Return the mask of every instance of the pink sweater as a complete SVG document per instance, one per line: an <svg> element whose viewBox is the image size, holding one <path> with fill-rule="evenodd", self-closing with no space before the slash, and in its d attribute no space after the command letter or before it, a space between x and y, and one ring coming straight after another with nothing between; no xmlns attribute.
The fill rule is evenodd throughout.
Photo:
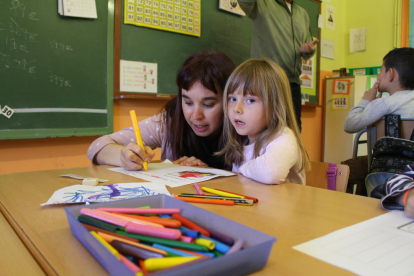
<svg viewBox="0 0 414 276"><path fill-rule="evenodd" d="M306 184L306 177L305 170L299 171L300 165L301 167L302 157L300 151L293 133L289 128L285 128L281 133L275 136L273 140L264 148L260 151L260 155L256 158L253 158L254 144L255 143L244 146L244 155L245 159L240 166L233 165L232 171L241 173L245 176L259 182L267 184L280 184L285 182L301 184Z"/></svg>

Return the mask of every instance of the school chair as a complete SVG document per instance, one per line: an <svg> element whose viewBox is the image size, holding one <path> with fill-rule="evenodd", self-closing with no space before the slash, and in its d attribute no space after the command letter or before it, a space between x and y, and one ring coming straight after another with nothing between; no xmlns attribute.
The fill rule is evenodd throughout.
<svg viewBox="0 0 414 276"><path fill-rule="evenodd" d="M347 165L341 164L321 162L317 162L311 161L311 170L306 173L306 185L314 187L328 189L328 177L330 178L329 180L333 180L335 184L335 190L341 192L346 192L346 190L349 174L349 168Z"/></svg>

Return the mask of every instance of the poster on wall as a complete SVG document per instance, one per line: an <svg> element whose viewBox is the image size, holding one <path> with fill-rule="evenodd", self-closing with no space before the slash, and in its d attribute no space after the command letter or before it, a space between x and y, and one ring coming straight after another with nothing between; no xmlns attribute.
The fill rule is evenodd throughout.
<svg viewBox="0 0 414 276"><path fill-rule="evenodd" d="M334 41L327 40L325 39L321 39L321 57L329 58L330 59L334 59L334 52L335 50Z"/></svg>
<svg viewBox="0 0 414 276"><path fill-rule="evenodd" d="M237 0L220 0L219 3L219 9L224 10L228 12L234 13L240 15L245 16L245 14L239 5Z"/></svg>
<svg viewBox="0 0 414 276"><path fill-rule="evenodd" d="M335 30L335 11L334 6L330 5L326 5L326 28L328 29Z"/></svg>
<svg viewBox="0 0 414 276"><path fill-rule="evenodd" d="M350 80L346 80L336 79L333 82L333 89L332 93L335 94L349 95L350 91Z"/></svg>
<svg viewBox="0 0 414 276"><path fill-rule="evenodd" d="M302 57L302 74L300 75L300 79L301 87L308 88L313 88L313 79L314 73L313 75L314 67L314 55L313 57L307 60L304 60Z"/></svg>
<svg viewBox="0 0 414 276"><path fill-rule="evenodd" d="M349 96L346 95L342 96L337 95L333 95L332 100L332 110L349 110Z"/></svg>
<svg viewBox="0 0 414 276"><path fill-rule="evenodd" d="M201 35L201 0L168 0L164 1L152 0L125 0L124 19L124 24L129 24L173 32L200 37Z"/></svg>
<svg viewBox="0 0 414 276"><path fill-rule="evenodd" d="M360 28L358 29L350 29L350 53L362 52L366 50L366 34L367 28Z"/></svg>
<svg viewBox="0 0 414 276"><path fill-rule="evenodd" d="M130 61L124 60L120 60L120 91L126 92L149 93L157 93L157 63L150 63Z"/></svg>

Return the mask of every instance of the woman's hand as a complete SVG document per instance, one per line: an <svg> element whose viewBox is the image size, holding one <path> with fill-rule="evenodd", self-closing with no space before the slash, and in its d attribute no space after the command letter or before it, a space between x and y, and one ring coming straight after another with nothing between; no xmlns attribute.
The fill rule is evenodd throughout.
<svg viewBox="0 0 414 276"><path fill-rule="evenodd" d="M189 157L185 156L173 162L174 164L178 164L181 166L193 166L208 167L208 165L203 162L195 157Z"/></svg>
<svg viewBox="0 0 414 276"><path fill-rule="evenodd" d="M154 158L155 154L155 152L149 147L145 147L145 151L138 145L135 143L130 143L126 146L121 149L120 159L122 167L128 170L141 170L143 167L143 162L145 161L149 162Z"/></svg>

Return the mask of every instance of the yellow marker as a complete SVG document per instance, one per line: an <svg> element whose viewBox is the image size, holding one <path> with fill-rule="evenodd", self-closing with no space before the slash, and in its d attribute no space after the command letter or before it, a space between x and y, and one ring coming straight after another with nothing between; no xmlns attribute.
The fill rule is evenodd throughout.
<svg viewBox="0 0 414 276"><path fill-rule="evenodd" d="M215 242L205 239L201 238L198 238L194 240L195 244L203 245L207 247L209 250L213 250L215 247Z"/></svg>
<svg viewBox="0 0 414 276"><path fill-rule="evenodd" d="M137 143L144 151L145 153L145 150L142 139L139 126L136 115L135 110L130 110L130 114L133 126L133 131L134 129L135 136ZM149 162L145 161L143 163L144 170L147 171L148 171L148 163Z"/></svg>
<svg viewBox="0 0 414 276"><path fill-rule="evenodd" d="M220 191L213 189L205 187L201 187L201 188L203 191L218 195L222 196L231 197L243 198L243 199L246 197L242 196L241 196L225 192Z"/></svg>
<svg viewBox="0 0 414 276"><path fill-rule="evenodd" d="M199 258L201 257L168 257L164 258L149 258L144 261L144 265L147 271L154 271L167 268L173 266L177 265L194 260Z"/></svg>
<svg viewBox="0 0 414 276"><path fill-rule="evenodd" d="M91 234L106 248L119 260L120 260L120 256L117 250L114 248L100 236L94 231L90 231Z"/></svg>

